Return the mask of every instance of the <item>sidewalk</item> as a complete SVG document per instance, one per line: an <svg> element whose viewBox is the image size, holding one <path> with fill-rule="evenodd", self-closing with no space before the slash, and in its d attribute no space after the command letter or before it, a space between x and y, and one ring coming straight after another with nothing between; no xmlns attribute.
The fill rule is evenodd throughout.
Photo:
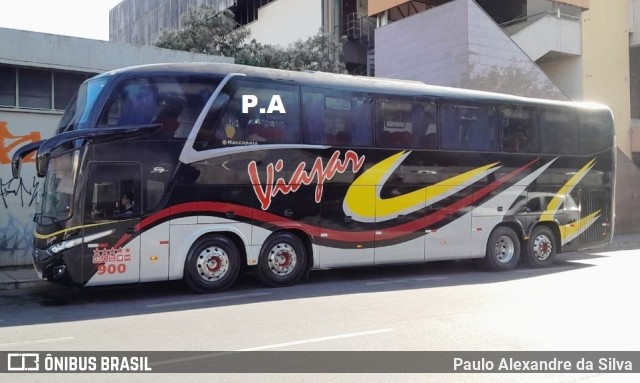
<svg viewBox="0 0 640 383"><path fill-rule="evenodd" d="M33 267L30 265L28 266L0 267L0 291L36 287L42 286L48 284L49 282L39 279ZM630 234L626 235L618 235L614 236L612 244L596 250L597 251L608 251L628 249L640 249L640 234Z"/></svg>

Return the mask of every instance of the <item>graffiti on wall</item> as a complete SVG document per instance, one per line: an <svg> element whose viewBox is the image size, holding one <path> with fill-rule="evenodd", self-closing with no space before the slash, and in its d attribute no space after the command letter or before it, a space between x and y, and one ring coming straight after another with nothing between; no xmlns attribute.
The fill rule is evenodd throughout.
<svg viewBox="0 0 640 383"><path fill-rule="evenodd" d="M3 165L10 164L12 152L17 148L29 143L39 141L41 138L40 132L32 131L25 135L19 136L14 135L10 132L6 121L0 121L0 164ZM35 162L35 153L31 153L23 159L23 162Z"/></svg>
<svg viewBox="0 0 640 383"><path fill-rule="evenodd" d="M24 167L20 178L16 179L12 178L10 165L12 156L16 150L26 144L41 140L41 132L29 129L20 131L12 122L11 131L8 121L0 121L0 265L15 265L29 263L30 251L34 225L32 219L35 212L35 206L41 187L41 180L35 176L33 167ZM22 159L26 163L35 162L35 152ZM28 120L21 126L33 126Z"/></svg>

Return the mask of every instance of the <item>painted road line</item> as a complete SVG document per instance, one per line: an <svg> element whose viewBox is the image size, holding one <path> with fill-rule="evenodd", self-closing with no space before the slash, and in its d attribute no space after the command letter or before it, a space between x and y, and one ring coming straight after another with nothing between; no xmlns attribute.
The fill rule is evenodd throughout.
<svg viewBox="0 0 640 383"><path fill-rule="evenodd" d="M195 304L202 303L212 302L223 301L246 298L257 297L271 295L271 293L253 293L249 294L244 294L223 296L212 298L200 299L177 301L169 302L153 304L147 305L147 308L153 308L174 306Z"/></svg>
<svg viewBox="0 0 640 383"><path fill-rule="evenodd" d="M15 346L26 345L35 344L48 343L64 341L76 339L73 337L62 337L60 338L55 338L36 340L24 341L18 342L4 343L0 343L0 347Z"/></svg>
<svg viewBox="0 0 640 383"><path fill-rule="evenodd" d="M366 283L367 286L383 285L392 284L398 284L407 283L411 280L407 279L395 279L393 280L386 280L371 282Z"/></svg>
<svg viewBox="0 0 640 383"><path fill-rule="evenodd" d="M361 332L353 333L349 333L331 336L288 342L268 345L249 348L241 349L236 351L240 352L249 351L258 351L277 348L286 347L305 344L322 342L332 340L349 338L384 333L394 331L394 329L390 328L376 330Z"/></svg>
<svg viewBox="0 0 640 383"><path fill-rule="evenodd" d="M430 281L445 280L450 278L447 276L433 276L435 277L431 277L415 278L411 280L418 281Z"/></svg>
<svg viewBox="0 0 640 383"><path fill-rule="evenodd" d="M449 279L449 277L445 276L436 276L432 277L413 278L409 279L400 279L384 280L365 283L368 286L384 285L393 284L398 284L407 283L413 281L431 281Z"/></svg>

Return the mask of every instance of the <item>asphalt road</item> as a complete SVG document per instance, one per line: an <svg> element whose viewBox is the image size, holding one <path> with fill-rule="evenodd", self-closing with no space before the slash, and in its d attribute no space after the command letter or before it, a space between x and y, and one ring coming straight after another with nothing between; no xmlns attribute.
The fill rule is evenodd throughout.
<svg viewBox="0 0 640 383"><path fill-rule="evenodd" d="M0 292L0 351L234 351L243 350L292 351L430 351L435 350L478 351L586 351L640 351L640 305L637 296L640 289L640 250L628 250L605 253L578 253L562 255L554 267L546 269L529 269L522 267L507 273L477 271L469 262L439 262L422 265L315 271L308 280L296 286L276 289L262 287L252 275L245 275L233 289L220 294L194 295L179 283L159 283L133 286L80 289L53 286ZM582 374L224 374L72 375L66 374L6 375L1 382L117 382L202 381L261 382L407 382L500 382L504 381L549 382L637 382L637 374Z"/></svg>

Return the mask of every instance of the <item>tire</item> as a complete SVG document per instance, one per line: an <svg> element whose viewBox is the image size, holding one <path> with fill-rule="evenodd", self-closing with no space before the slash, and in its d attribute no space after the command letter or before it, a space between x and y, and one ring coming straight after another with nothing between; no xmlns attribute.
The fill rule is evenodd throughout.
<svg viewBox="0 0 640 383"><path fill-rule="evenodd" d="M257 269L257 275L261 282L269 286L276 287L287 286L295 284L304 276L307 266L307 257L304 245L298 237L288 232L282 232L273 235L267 239L263 246L259 257Z"/></svg>
<svg viewBox="0 0 640 383"><path fill-rule="evenodd" d="M237 247L229 238L219 235L211 235L200 238L196 241L191 248L185 262L184 281L189 288L197 292L213 292L225 290L231 286L235 281L239 274L241 263L241 259L239 251Z"/></svg>
<svg viewBox="0 0 640 383"><path fill-rule="evenodd" d="M526 263L532 267L539 268L551 266L555 260L556 250L556 244L555 237L551 229L545 226L536 226L532 232L527 243L527 250L525 256Z"/></svg>
<svg viewBox="0 0 640 383"><path fill-rule="evenodd" d="M505 226L500 226L492 232L487 243L486 254L483 259L485 268L489 270L502 271L506 271L514 269L519 261L521 248L520 243L520 239L514 230Z"/></svg>

